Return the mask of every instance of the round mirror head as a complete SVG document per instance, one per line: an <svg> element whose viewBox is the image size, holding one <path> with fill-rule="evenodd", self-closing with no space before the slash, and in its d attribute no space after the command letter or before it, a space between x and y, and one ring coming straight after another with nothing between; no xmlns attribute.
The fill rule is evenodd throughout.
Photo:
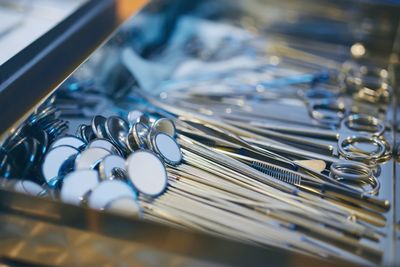
<svg viewBox="0 0 400 267"><path fill-rule="evenodd" d="M142 212L141 208L139 204L135 199L124 197L113 200L106 205L105 210L121 215L132 217L136 217L138 218L142 217Z"/></svg>
<svg viewBox="0 0 400 267"><path fill-rule="evenodd" d="M86 146L86 142L81 139L75 136L70 135L66 135L56 140L51 144L50 148L52 148L65 145L73 147L79 150Z"/></svg>
<svg viewBox="0 0 400 267"><path fill-rule="evenodd" d="M42 173L45 179L48 184L52 184L53 180L58 178L59 174L62 169L65 169L64 166L68 162L72 160L76 157L79 152L79 150L73 147L69 146L58 146L48 151L44 159L42 166Z"/></svg>
<svg viewBox="0 0 400 267"><path fill-rule="evenodd" d="M126 143L125 141L128 135L130 127L129 123L122 118L117 116L112 116L107 119L105 126L105 129L107 133L107 135L113 143L117 145L121 150L126 152L128 148L127 149Z"/></svg>
<svg viewBox="0 0 400 267"><path fill-rule="evenodd" d="M176 131L174 122L172 120L165 118L160 118L154 122L151 129L153 134L160 133L164 133L172 137L174 137Z"/></svg>
<svg viewBox="0 0 400 267"><path fill-rule="evenodd" d="M119 156L115 155L109 155L105 157L104 157L100 163L99 166L99 171L101 180L109 180L114 178L116 169L118 169L122 171L125 171L125 159Z"/></svg>
<svg viewBox="0 0 400 267"><path fill-rule="evenodd" d="M138 110L133 110L128 113L128 117L127 117L129 122L133 125L134 123L138 122L140 118L143 114L144 113Z"/></svg>
<svg viewBox="0 0 400 267"><path fill-rule="evenodd" d="M139 149L143 149L147 147L147 137L149 132L149 128L144 124L140 122L138 122L133 125L129 132L127 140L127 144L131 152L132 152Z"/></svg>
<svg viewBox="0 0 400 267"><path fill-rule="evenodd" d="M145 195L150 196L156 196L162 193L166 189L167 183L167 172L163 163L156 155L149 151L145 150L140 150L133 153L128 157L127 162L127 171L129 179L137 190Z"/></svg>
<svg viewBox="0 0 400 267"><path fill-rule="evenodd" d="M134 199L136 199L136 193L125 183L121 181L115 180L108 180L100 183L91 193L88 198L88 203L89 207L100 210L105 208L107 204L111 202L116 199L124 197Z"/></svg>
<svg viewBox="0 0 400 267"><path fill-rule="evenodd" d="M93 140L88 144L88 148L92 148L96 147L98 148L102 148L109 151L113 154L121 155L121 153L117 147L112 143L108 140L100 138L98 138Z"/></svg>
<svg viewBox="0 0 400 267"><path fill-rule="evenodd" d="M174 139L170 136L164 133L159 133L152 137L152 141L153 147L157 154L159 154L164 160L164 161L168 163L168 164L175 165L179 164L182 160L182 154L180 148L175 139Z"/></svg>
<svg viewBox="0 0 400 267"><path fill-rule="evenodd" d="M38 184L28 180L18 180L14 185L14 190L18 192L35 196L38 196L42 191L43 193L44 188Z"/></svg>
<svg viewBox="0 0 400 267"><path fill-rule="evenodd" d="M92 147L85 150L78 155L75 160L75 169L77 170L90 169L94 169L101 160L106 156L112 154L107 150L103 148L96 147Z"/></svg>
<svg viewBox="0 0 400 267"><path fill-rule="evenodd" d="M95 115L92 120L91 125L92 130L97 137L100 138L106 138L107 136L107 134L105 128L106 118L100 115Z"/></svg>
<svg viewBox="0 0 400 267"><path fill-rule="evenodd" d="M64 178L63 183L60 194L60 197L62 201L70 204L79 205L82 201L87 193L91 190L98 185L99 181L97 171L93 170L79 170L70 173Z"/></svg>

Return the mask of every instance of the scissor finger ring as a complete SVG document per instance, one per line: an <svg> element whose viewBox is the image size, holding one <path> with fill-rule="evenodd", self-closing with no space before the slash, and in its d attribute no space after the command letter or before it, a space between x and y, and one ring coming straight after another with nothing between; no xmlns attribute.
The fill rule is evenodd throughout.
<svg viewBox="0 0 400 267"><path fill-rule="evenodd" d="M376 160L383 156L386 151L386 147L384 143L379 139L375 137L370 136L358 135L352 135L339 139L338 150L339 154L345 158L350 160L361 161L369 161ZM359 146L363 144L363 148ZM370 150L367 148L374 148Z"/></svg>
<svg viewBox="0 0 400 267"><path fill-rule="evenodd" d="M330 176L334 179L340 181L346 181L357 182L361 184L365 183L371 186L371 189L367 190L362 189L367 193L372 194L376 194L379 190L380 186L380 182L374 175L371 169L367 165L360 163L352 163L344 161L333 162L330 168Z"/></svg>
<svg viewBox="0 0 400 267"><path fill-rule="evenodd" d="M372 116L363 114L353 114L346 117L342 120L341 127L343 129L347 129L351 131L363 132L367 132L372 135L375 136L381 136L384 132L386 127L384 122Z"/></svg>

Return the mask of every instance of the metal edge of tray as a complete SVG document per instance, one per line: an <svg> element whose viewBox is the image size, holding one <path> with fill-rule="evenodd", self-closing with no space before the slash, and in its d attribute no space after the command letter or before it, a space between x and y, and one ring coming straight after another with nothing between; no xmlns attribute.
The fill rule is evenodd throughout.
<svg viewBox="0 0 400 267"><path fill-rule="evenodd" d="M206 234L178 229L167 226L144 221L66 204L59 202L25 195L0 189L0 218L4 215L13 219L15 226L20 220L27 222L38 220L45 225L51 225L56 232L61 233L68 228L78 229L90 236L91 233L110 237L120 242L127 241L161 251L174 254L224 265L243 266L258 266L266 264L270 266L299 266L299 262L303 266L353 266L352 264L338 259L333 262L307 256L268 246L259 246L226 239ZM16 236L4 233L10 226L4 228L4 221L0 230L0 235L10 240L15 240ZM11 258L15 257L14 249L8 250L2 249L4 254L0 253L0 258ZM40 247L40 237L37 237L36 245ZM26 257L26 255L20 255L15 259ZM42 264L49 263L43 258ZM32 254L36 251L28 251L27 254ZM66 252L69 247L65 247Z"/></svg>
<svg viewBox="0 0 400 267"><path fill-rule="evenodd" d="M48 95L77 67L115 30L126 17L139 10L148 0L136 0L129 4L127 0L90 0L42 36L25 48L12 58L0 66L0 105L2 109L2 119L0 125L0 133L12 132L14 127L20 122Z"/></svg>

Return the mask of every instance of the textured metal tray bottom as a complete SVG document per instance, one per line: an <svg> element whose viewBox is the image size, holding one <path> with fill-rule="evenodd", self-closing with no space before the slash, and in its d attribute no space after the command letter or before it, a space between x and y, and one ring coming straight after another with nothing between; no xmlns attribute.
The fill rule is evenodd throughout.
<svg viewBox="0 0 400 267"><path fill-rule="evenodd" d="M0 266L151 266L274 266L352 266L352 263L340 261L330 262L268 247L251 246L242 243L188 231L179 230L161 225L82 208L12 192L0 190Z"/></svg>
<svg viewBox="0 0 400 267"><path fill-rule="evenodd" d="M91 232L64 227L34 220L11 215L0 214L0 248L1 254L7 255L7 257L0 259L0 262L20 263L29 262L30 264L58 266L194 266L223 266L214 263L185 257L163 251L153 249L136 243L119 240Z"/></svg>
<svg viewBox="0 0 400 267"><path fill-rule="evenodd" d="M14 215L0 213L0 262L1 266L117 266L185 266L194 267L207 266L214 267L227 265L191 257L186 257L159 249L155 249L141 244L109 237L89 231L84 231ZM311 260L306 257L293 255L284 257L278 252L276 257L270 257L266 265L271 266L308 266L312 264L327 266L338 266L337 263L322 262L317 260ZM187 240L186 245L184 241L181 245L189 250L193 248L193 240ZM339 266L348 266L348 264L341 262Z"/></svg>

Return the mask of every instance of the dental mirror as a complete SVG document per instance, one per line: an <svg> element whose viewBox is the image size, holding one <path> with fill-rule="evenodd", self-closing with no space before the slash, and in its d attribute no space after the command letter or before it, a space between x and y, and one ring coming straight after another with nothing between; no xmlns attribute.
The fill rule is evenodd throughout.
<svg viewBox="0 0 400 267"><path fill-rule="evenodd" d="M172 137L174 137L176 131L174 123L172 120L165 118L160 118L154 122L151 129L153 135L159 132L160 132L164 133Z"/></svg>
<svg viewBox="0 0 400 267"><path fill-rule="evenodd" d="M59 176L60 171L63 167L63 166L67 161L72 159L76 157L79 152L79 150L73 147L69 146L59 146L49 150L44 159L42 166L42 173L45 179L48 184L50 183Z"/></svg>
<svg viewBox="0 0 400 267"><path fill-rule="evenodd" d="M87 125L83 124L82 124L78 126L75 132L75 135L79 138L85 141L86 141L84 136L83 133L85 127L87 127Z"/></svg>
<svg viewBox="0 0 400 267"><path fill-rule="evenodd" d="M87 125L86 124L84 128L83 129L83 133L82 131L84 139L87 143L91 141L96 138L96 134L93 131L92 127L91 127Z"/></svg>
<svg viewBox="0 0 400 267"><path fill-rule="evenodd" d="M9 150L9 156L13 163L17 168L18 174L22 177L29 175L35 165L38 161L38 158L42 157L42 149L40 143L34 138L28 136L21 139Z"/></svg>
<svg viewBox="0 0 400 267"><path fill-rule="evenodd" d="M107 134L105 128L106 118L100 115L95 115L92 120L91 125L92 130L98 138L106 138L107 136Z"/></svg>
<svg viewBox="0 0 400 267"><path fill-rule="evenodd" d="M83 148L86 144L83 140L75 136L69 135L65 136L64 136L58 139L51 144L50 148L52 148L65 145L69 146L74 147L79 150Z"/></svg>
<svg viewBox="0 0 400 267"><path fill-rule="evenodd" d="M140 150L133 153L128 157L127 162L127 170L129 178L136 189L142 193L148 196L156 196L162 193L165 189L167 185L167 173L164 165L162 161L154 154L150 151L144 150Z"/></svg>
<svg viewBox="0 0 400 267"><path fill-rule="evenodd" d="M92 129L92 127L84 124L83 124L79 126L76 132L76 136L77 136L85 142L88 143L92 140L96 138L96 136Z"/></svg>
<svg viewBox="0 0 400 267"><path fill-rule="evenodd" d="M111 152L103 148L96 147L92 147L85 150L78 155L75 160L75 169L78 170L87 169L91 169L95 168L98 163L106 156L111 154Z"/></svg>
<svg viewBox="0 0 400 267"><path fill-rule="evenodd" d="M99 166L99 172L101 180L106 180L113 179L114 175L115 169L119 169L123 171L125 171L125 159L119 156L115 155L109 155L105 157L104 157L100 163Z"/></svg>
<svg viewBox="0 0 400 267"><path fill-rule="evenodd" d="M130 127L129 123L122 118L117 116L112 116L107 119L105 124L105 128L107 135L113 143L118 145L119 148L126 152L128 149L125 140L126 139L129 132Z"/></svg>
<svg viewBox="0 0 400 267"><path fill-rule="evenodd" d="M167 134L163 133L157 133L156 135L152 137L152 144L153 148L157 154L159 154L164 161L172 165L176 165L180 163L182 159L182 154L179 146L176 141L172 137Z"/></svg>
<svg viewBox="0 0 400 267"><path fill-rule="evenodd" d="M43 187L36 183L28 180L20 180L16 182L13 187L15 191L22 193L31 195L36 196L38 196L44 189Z"/></svg>
<svg viewBox="0 0 400 267"><path fill-rule="evenodd" d="M88 144L88 148L93 148L95 147L102 148L109 151L114 154L122 155L122 154L118 148L112 143L106 139L98 138L93 140Z"/></svg>
<svg viewBox="0 0 400 267"><path fill-rule="evenodd" d="M104 209L111 212L121 215L133 217L138 217L138 218L142 217L142 211L140 206L138 202L134 199L127 197L123 197L121 198L115 199L110 202L106 205Z"/></svg>
<svg viewBox="0 0 400 267"><path fill-rule="evenodd" d="M136 195L134 191L125 183L121 181L117 180L108 180L100 183L91 193L88 198L88 203L89 207L100 210L105 208L107 204L116 199L124 197L135 199Z"/></svg>
<svg viewBox="0 0 400 267"><path fill-rule="evenodd" d="M146 148L147 146L146 136L148 135L149 129L144 123L138 122L133 125L128 134L128 136L126 142L128 147L131 151L132 152L136 150Z"/></svg>
<svg viewBox="0 0 400 267"><path fill-rule="evenodd" d="M64 178L63 183L61 190L60 196L62 201L75 205L79 205L83 199L86 194L91 190L98 185L99 181L97 171L91 170L79 170L70 173Z"/></svg>

